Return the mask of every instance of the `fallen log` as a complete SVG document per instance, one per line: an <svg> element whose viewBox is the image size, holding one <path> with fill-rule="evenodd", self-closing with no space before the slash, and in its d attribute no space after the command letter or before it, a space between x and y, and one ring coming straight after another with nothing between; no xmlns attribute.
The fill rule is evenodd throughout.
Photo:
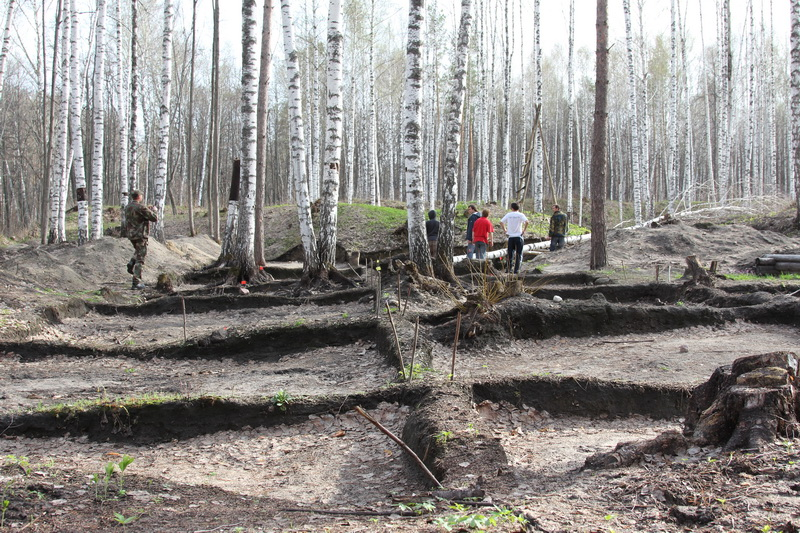
<svg viewBox="0 0 800 533"><path fill-rule="evenodd" d="M782 272L800 272L800 263L779 261L775 263L775 269Z"/></svg>
<svg viewBox="0 0 800 533"><path fill-rule="evenodd" d="M774 259L778 261L793 262L800 263L800 254L766 254L761 257L765 258Z"/></svg>

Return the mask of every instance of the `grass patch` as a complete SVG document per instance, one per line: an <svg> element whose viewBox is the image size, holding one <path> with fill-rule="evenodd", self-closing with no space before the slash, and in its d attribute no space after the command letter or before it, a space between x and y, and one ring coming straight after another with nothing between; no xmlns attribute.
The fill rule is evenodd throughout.
<svg viewBox="0 0 800 533"><path fill-rule="evenodd" d="M769 275L760 275L753 273L732 273L724 275L729 279L737 281L800 281L800 273L785 273L777 276Z"/></svg>

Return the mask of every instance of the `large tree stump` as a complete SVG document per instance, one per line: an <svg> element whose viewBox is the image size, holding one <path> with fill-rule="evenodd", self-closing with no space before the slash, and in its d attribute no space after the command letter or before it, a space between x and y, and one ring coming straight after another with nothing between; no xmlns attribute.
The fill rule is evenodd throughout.
<svg viewBox="0 0 800 533"><path fill-rule="evenodd" d="M714 285L713 277L710 276L705 268L701 266L695 255L689 255L685 259L687 267L684 273L684 278L691 278L685 283L687 284L695 285L699 284L711 287Z"/></svg>
<svg viewBox="0 0 800 533"><path fill-rule="evenodd" d="M800 404L796 382L799 368L797 356L790 352L774 352L737 359L731 366L718 368L710 380L696 389L686 421L685 431L697 445L720 444L727 450L746 448L759 449L780 435L789 436L799 432L798 419Z"/></svg>
<svg viewBox="0 0 800 533"><path fill-rule="evenodd" d="M800 397L796 381L800 369L797 356L791 352L774 352L739 358L730 365L719 367L707 382L696 387L691 398L682 436L673 432L667 432L650 441L620 444L611 452L594 454L585 460L584 468L618 467L630 465L653 453L674 454L689 446L720 446L726 451L737 449L761 449L779 437L795 437L800 434Z"/></svg>

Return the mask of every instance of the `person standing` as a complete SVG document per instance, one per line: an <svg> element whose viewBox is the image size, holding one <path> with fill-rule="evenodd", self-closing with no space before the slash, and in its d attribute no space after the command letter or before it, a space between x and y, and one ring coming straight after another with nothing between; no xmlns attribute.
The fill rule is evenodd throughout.
<svg viewBox="0 0 800 533"><path fill-rule="evenodd" d="M438 250L438 241L440 222L436 218L436 211L431 209L428 213L428 219L425 223L427 237L431 258L435 260Z"/></svg>
<svg viewBox="0 0 800 533"><path fill-rule="evenodd" d="M467 258L471 260L474 257L475 245L473 241L473 228L474 222L480 218L477 208L472 204L470 204L467 209L468 221L467 219L466 239L467 243L466 248L466 252Z"/></svg>
<svg viewBox="0 0 800 533"><path fill-rule="evenodd" d="M142 281L142 272L147 251L150 222L157 222L157 215L152 209L142 204L142 192L135 190L130 193L130 201L125 209L126 223L125 231L134 248L134 254L127 266L127 270L132 276L132 290L140 290L146 288Z"/></svg>
<svg viewBox="0 0 800 533"><path fill-rule="evenodd" d="M568 233L568 220L567 215L561 212L559 204L554 204L552 208L554 212L550 219L549 234L551 240L549 249L551 252L562 249L565 244L565 238Z"/></svg>
<svg viewBox="0 0 800 533"><path fill-rule="evenodd" d="M476 258L480 260L485 259L487 248L493 246L493 236L494 228L488 217L490 213L488 209L484 209L481 214L481 217L474 222L472 229L472 235L475 248Z"/></svg>
<svg viewBox="0 0 800 533"><path fill-rule="evenodd" d="M513 261L513 273L518 274L522 257L524 238L524 233L527 228L529 222L526 216L519 211L519 205L516 203L511 203L511 211L502 218L500 225L507 235L508 241L507 259L508 263L507 272L512 272L512 259Z"/></svg>

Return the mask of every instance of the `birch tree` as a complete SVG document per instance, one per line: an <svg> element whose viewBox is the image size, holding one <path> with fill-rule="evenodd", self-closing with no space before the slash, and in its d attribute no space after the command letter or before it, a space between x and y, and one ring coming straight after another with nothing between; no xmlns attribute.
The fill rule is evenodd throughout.
<svg viewBox="0 0 800 533"><path fill-rule="evenodd" d="M675 0L671 0L670 7L671 20L670 31L669 95L669 117L668 124L669 146L666 188L668 204L667 210L670 214L674 213L677 191L678 147L678 86L677 63L677 29Z"/></svg>
<svg viewBox="0 0 800 533"><path fill-rule="evenodd" d="M17 0L9 0L7 8L2 41L2 45L0 45L0 101L2 101L2 97L5 77L5 68L10 46L12 22Z"/></svg>
<svg viewBox="0 0 800 533"><path fill-rule="evenodd" d="M403 140L404 173L406 184L406 194L409 248L410 258L422 272L432 273L430 254L424 224L424 198L420 168L421 158L421 93L422 71L421 62L423 42L422 35L424 0L409 0L408 43L406 49L406 81L404 93Z"/></svg>
<svg viewBox="0 0 800 533"><path fill-rule="evenodd" d="M575 9L574 0L570 0L569 27L568 62L568 89L567 137L567 213L573 213L573 164L574 156L573 152L574 132L574 109L575 105L574 98L574 76L575 72L574 63L574 43Z"/></svg>
<svg viewBox="0 0 800 533"><path fill-rule="evenodd" d="M189 230L190 236L195 236L196 232L195 225L194 206L195 206L193 186L194 181L193 158L194 106L195 80L196 52L196 36L197 4L198 0L192 0L191 44L190 67L189 94L189 99L186 138L186 164L187 186L187 201L189 221Z"/></svg>
<svg viewBox="0 0 800 533"><path fill-rule="evenodd" d="M342 122L343 118L342 99L342 57L343 35L341 29L341 0L330 0L328 16L327 55L327 119L325 149L325 161L324 178L320 216L320 231L319 248L321 265L326 271L335 268L338 212L339 176L342 142Z"/></svg>
<svg viewBox="0 0 800 533"><path fill-rule="evenodd" d="M158 153L155 181L154 206L157 212L158 220L155 224L153 235L157 240L164 242L165 238L164 231L164 208L166 196L169 148L170 140L170 113L172 74L172 50L173 8L173 0L164 0L164 19L162 44L161 100L159 118Z"/></svg>
<svg viewBox="0 0 800 533"><path fill-rule="evenodd" d="M288 80L288 102L291 143L291 161L299 223L301 241L304 255L304 278L308 280L316 278L319 272L319 258L312 220L306 171L306 161L303 118L302 113L302 93L300 85L301 75L298 62L298 55L294 45L292 22L289 0L281 0L284 43Z"/></svg>
<svg viewBox="0 0 800 533"><path fill-rule="evenodd" d="M790 17L791 23L790 46L791 96L791 123L793 150L795 189L796 196L795 200L796 208L795 225L800 225L800 0L790 0Z"/></svg>
<svg viewBox="0 0 800 533"><path fill-rule="evenodd" d="M729 199L730 185L730 122L731 100L730 88L731 72L730 27L730 0L721 0L720 5L720 36L718 46L719 76L717 99L719 103L717 132L718 144L718 151L719 200L722 205L726 205Z"/></svg>
<svg viewBox="0 0 800 533"><path fill-rule="evenodd" d="M633 190L634 216L636 225L642 224L643 219L641 205L640 151L639 120L637 110L637 93L636 78L634 66L633 43L631 24L630 0L623 0L623 6L625 19L629 96L628 108L630 112L631 144L631 175Z"/></svg>
<svg viewBox="0 0 800 533"><path fill-rule="evenodd" d="M461 148L462 114L465 89L464 82L468 59L470 29L472 21L472 0L461 0L461 16L455 52L455 66L452 80L452 84L447 103L446 147L444 169L443 203L439 239L439 259L448 272L452 266L454 234L454 223L456 204L456 174L458 170L458 159Z"/></svg>
<svg viewBox="0 0 800 533"><path fill-rule="evenodd" d="M122 24L120 4L123 0L115 0L116 36L116 56L114 66L117 80L116 87L116 92L118 123L119 180L121 221L121 227L125 228L124 214L130 188L129 177L129 166L128 153L129 143L127 118L128 120L127 105L127 70L124 66L124 54L122 42Z"/></svg>
<svg viewBox="0 0 800 533"><path fill-rule="evenodd" d="M138 136L139 87L138 48L138 0L131 0L131 40L130 51L131 57L130 80L130 131L129 139L130 143L129 154L129 184L130 190L138 189ZM126 195L131 191L125 190L121 194Z"/></svg>
<svg viewBox="0 0 800 533"><path fill-rule="evenodd" d="M257 24L254 16L255 0L242 0L242 90L241 103L242 125L241 137L242 145L241 174L239 204L240 211L238 223L236 244L233 251L234 255L233 261L239 270L238 281L249 281L255 277L257 271L254 256L256 176L256 114L258 98L258 87L256 47L257 43L256 28Z"/></svg>
<svg viewBox="0 0 800 533"><path fill-rule="evenodd" d="M81 80L79 75L78 42L79 25L75 0L70 0L70 53L69 68L70 90L70 125L73 157L72 161L75 180L76 196L78 211L78 245L84 244L88 239L88 202L83 153L83 142L81 118L82 102Z"/></svg>
<svg viewBox="0 0 800 533"><path fill-rule="evenodd" d="M52 176L50 181L49 228L48 243L50 244L66 241L64 199L66 187L67 175L69 103L70 93L69 58L68 40L69 34L65 29L70 19L68 2L63 2L61 16L61 24L63 28L61 35L61 53L60 92L58 122L58 129L56 133L56 141L53 153L54 160Z"/></svg>
<svg viewBox="0 0 800 533"><path fill-rule="evenodd" d="M541 31L540 0L534 0L534 24L535 58L536 88L534 104L541 107L543 100L542 66ZM535 135L535 169L534 192L534 209L540 212L543 210L543 205L544 189L543 185L544 177L544 145L541 133L541 128ZM540 115L540 125L542 119Z"/></svg>
<svg viewBox="0 0 800 533"><path fill-rule="evenodd" d="M106 53L105 38L106 0L97 0L97 8L95 28L95 53L93 99L93 128L92 183L92 203L91 208L92 216L91 235L92 239L100 239L103 234L103 194L104 174L103 170L104 150L104 131L105 127L104 112L104 99L105 59Z"/></svg>

